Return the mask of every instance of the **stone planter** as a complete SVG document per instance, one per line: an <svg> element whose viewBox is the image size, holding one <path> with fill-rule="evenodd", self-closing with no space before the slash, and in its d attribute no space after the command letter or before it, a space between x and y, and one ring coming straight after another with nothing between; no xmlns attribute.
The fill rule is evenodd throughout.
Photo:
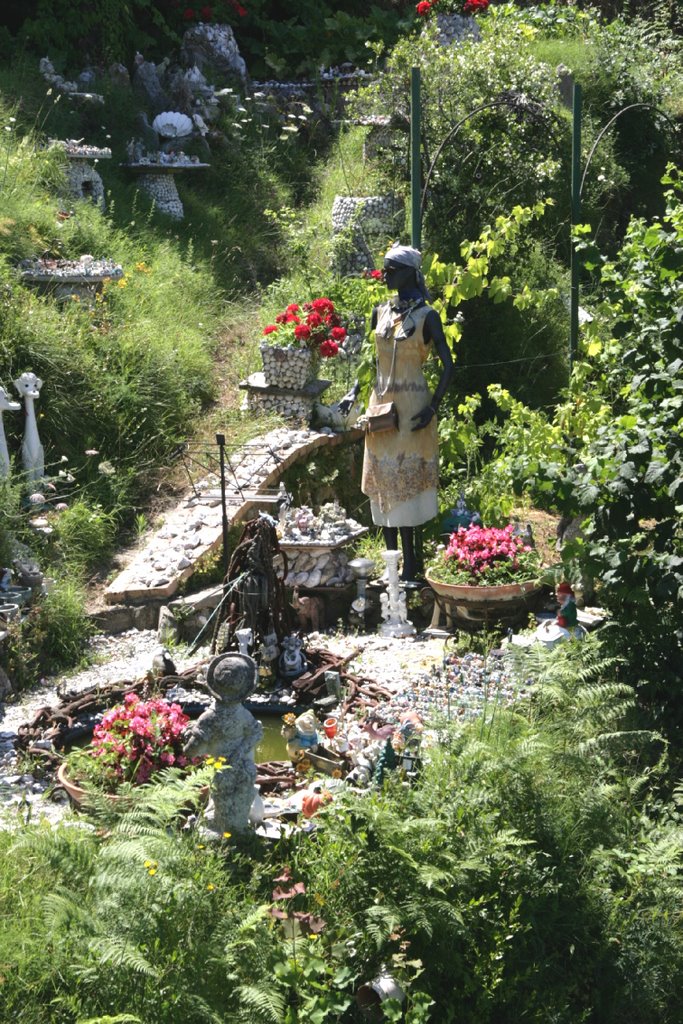
<svg viewBox="0 0 683 1024"><path fill-rule="evenodd" d="M477 586L448 584L436 580L427 573L426 579L436 596L434 618L431 625L436 626L437 612L445 613L447 627L458 625L471 628L485 627L493 623L508 626L517 624L533 609L535 601L544 588L537 580L494 586Z"/></svg>
<svg viewBox="0 0 683 1024"><path fill-rule="evenodd" d="M263 366L263 373L266 385L291 390L303 390L308 382L314 379L317 369L317 362L312 351L306 348L287 348L271 345L261 344L260 349Z"/></svg>

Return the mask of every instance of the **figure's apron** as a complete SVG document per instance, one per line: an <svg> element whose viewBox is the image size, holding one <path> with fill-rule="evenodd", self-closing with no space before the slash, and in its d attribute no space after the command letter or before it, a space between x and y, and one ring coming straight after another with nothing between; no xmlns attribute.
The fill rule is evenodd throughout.
<svg viewBox="0 0 683 1024"><path fill-rule="evenodd" d="M438 446L436 417L422 430L412 431L412 417L430 403L431 396L421 368L431 352L431 345L425 343L423 327L431 307L423 306L407 314L404 323L387 302L379 309L375 340L377 353L378 378L369 401L369 406L394 401L398 412L398 429L366 434L361 490L370 498L372 519L376 525L390 527L417 526L435 517L438 511L437 493L438 477ZM396 354L393 377L391 372L395 340ZM414 324L415 330L407 338L403 326L410 330ZM388 384L385 394L377 394Z"/></svg>

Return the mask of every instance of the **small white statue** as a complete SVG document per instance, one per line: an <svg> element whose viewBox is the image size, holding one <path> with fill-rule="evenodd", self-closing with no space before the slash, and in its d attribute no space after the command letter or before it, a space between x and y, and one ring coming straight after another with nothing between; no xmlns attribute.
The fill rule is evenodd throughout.
<svg viewBox="0 0 683 1024"><path fill-rule="evenodd" d="M403 637L414 635L416 630L408 618L407 611L406 591L400 588L398 568L399 552L395 550L386 550L382 552L382 557L387 565L388 581L388 592L380 595L381 611L383 622L379 629L381 635L392 637Z"/></svg>
<svg viewBox="0 0 683 1024"><path fill-rule="evenodd" d="M10 469L10 462L8 448L2 420L2 414L6 411L18 411L21 407L20 403L12 401L3 387L0 387L0 477L8 477Z"/></svg>
<svg viewBox="0 0 683 1024"><path fill-rule="evenodd" d="M27 481L34 483L44 478L44 450L39 438L34 403L39 397L39 393L44 382L32 372L24 372L14 383L15 387L25 402L25 430L22 445L22 460Z"/></svg>
<svg viewBox="0 0 683 1024"><path fill-rule="evenodd" d="M226 766L213 777L212 792L214 803L214 826L217 831L244 832L248 826L249 816L255 797L256 766L254 760L254 751L263 734L263 727L242 704L257 689L257 663L247 655L229 652L214 658L208 666L206 681L207 689L215 699L214 705L186 730L185 753L190 757L208 755L226 758Z"/></svg>

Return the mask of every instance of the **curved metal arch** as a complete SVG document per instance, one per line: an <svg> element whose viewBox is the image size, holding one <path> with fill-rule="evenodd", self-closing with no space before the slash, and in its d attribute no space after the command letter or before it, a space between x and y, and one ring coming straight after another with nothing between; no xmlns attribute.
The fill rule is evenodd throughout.
<svg viewBox="0 0 683 1024"><path fill-rule="evenodd" d="M655 111L668 122L675 134L677 130L677 126L660 108L653 104L644 102L640 102L626 106L619 110L610 120L599 133L592 146L587 159L582 176L579 188L579 199L582 195L586 177L591 161L600 142L606 133L621 115L631 110L639 108L647 108Z"/></svg>

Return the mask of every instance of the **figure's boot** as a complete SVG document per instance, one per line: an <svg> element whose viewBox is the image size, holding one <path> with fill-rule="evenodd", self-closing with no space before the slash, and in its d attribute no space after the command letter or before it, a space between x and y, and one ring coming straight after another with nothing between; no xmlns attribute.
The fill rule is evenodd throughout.
<svg viewBox="0 0 683 1024"><path fill-rule="evenodd" d="M403 554L403 566L401 574L401 579L405 582L417 582L419 571L418 561L415 551L415 536L413 527L401 527L400 529L402 550Z"/></svg>

